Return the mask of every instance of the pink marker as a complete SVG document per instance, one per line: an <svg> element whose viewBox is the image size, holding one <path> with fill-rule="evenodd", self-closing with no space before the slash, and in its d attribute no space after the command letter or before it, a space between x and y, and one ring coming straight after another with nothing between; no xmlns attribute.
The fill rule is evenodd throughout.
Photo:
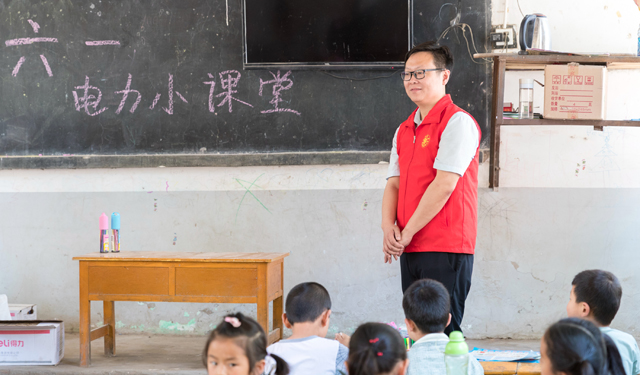
<svg viewBox="0 0 640 375"><path fill-rule="evenodd" d="M100 253L109 253L109 236L108 232L109 226L109 222L108 218L105 213L102 213L99 220L100 234Z"/></svg>

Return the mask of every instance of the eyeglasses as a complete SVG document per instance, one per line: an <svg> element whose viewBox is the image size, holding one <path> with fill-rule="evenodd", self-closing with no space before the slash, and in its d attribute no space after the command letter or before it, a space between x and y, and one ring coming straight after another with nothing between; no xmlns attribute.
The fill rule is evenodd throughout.
<svg viewBox="0 0 640 375"><path fill-rule="evenodd" d="M418 80L423 79L425 76L426 72L435 71L442 71L446 69L438 68L434 68L436 69L423 69L412 72L403 72L399 75L403 81L410 81L412 76L413 76Z"/></svg>

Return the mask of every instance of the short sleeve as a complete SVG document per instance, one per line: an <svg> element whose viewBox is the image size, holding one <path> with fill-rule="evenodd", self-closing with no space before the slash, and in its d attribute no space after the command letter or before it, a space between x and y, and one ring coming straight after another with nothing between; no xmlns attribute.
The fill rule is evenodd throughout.
<svg viewBox="0 0 640 375"><path fill-rule="evenodd" d="M434 169L455 173L462 176L474 158L479 145L479 132L475 122L471 116L464 112L456 112L450 119L442 134L439 144L439 148L434 163Z"/></svg>
<svg viewBox="0 0 640 375"><path fill-rule="evenodd" d="M346 375L347 373L346 367L345 363L348 358L349 353L349 349L344 345L343 344L339 344L339 349L336 358L336 375Z"/></svg>
<svg viewBox="0 0 640 375"><path fill-rule="evenodd" d="M388 168L387 179L394 177L400 176L399 158L397 148L397 137L399 129L398 127L394 135L390 157L389 166Z"/></svg>
<svg viewBox="0 0 640 375"><path fill-rule="evenodd" d="M640 374L640 350L637 344L634 339L634 341L635 345L633 349L634 354L633 352L634 357L633 362L633 375L637 375Z"/></svg>

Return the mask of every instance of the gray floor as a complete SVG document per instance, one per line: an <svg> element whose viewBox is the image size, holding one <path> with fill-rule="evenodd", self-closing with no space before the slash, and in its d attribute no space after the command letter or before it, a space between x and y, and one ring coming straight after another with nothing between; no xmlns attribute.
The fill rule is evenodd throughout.
<svg viewBox="0 0 640 375"><path fill-rule="evenodd" d="M154 374L206 374L200 358L205 340L205 336L176 336L116 335L116 348L117 352L115 357L104 357L104 347L102 338L92 342L92 365L88 368L79 368L79 336L75 334L67 334L65 338L65 357L58 366L0 366L0 375L18 374L22 375L31 374L67 374L71 375L80 374L139 375ZM494 349L539 350L539 341L501 340L468 340L469 346Z"/></svg>

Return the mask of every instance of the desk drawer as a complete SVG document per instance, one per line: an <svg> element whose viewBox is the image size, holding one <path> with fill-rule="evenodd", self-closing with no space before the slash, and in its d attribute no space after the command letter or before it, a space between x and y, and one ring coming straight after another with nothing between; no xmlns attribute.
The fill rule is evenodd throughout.
<svg viewBox="0 0 640 375"><path fill-rule="evenodd" d="M258 286L257 273L257 269L241 268L224 268L176 267L176 296L188 296L199 297L203 296L230 297L236 297L257 296Z"/></svg>
<svg viewBox="0 0 640 375"><path fill-rule="evenodd" d="M169 295L169 267L147 267L125 266L111 266L107 267L95 266L89 266L88 276L89 280L88 284L89 294L128 295Z"/></svg>

